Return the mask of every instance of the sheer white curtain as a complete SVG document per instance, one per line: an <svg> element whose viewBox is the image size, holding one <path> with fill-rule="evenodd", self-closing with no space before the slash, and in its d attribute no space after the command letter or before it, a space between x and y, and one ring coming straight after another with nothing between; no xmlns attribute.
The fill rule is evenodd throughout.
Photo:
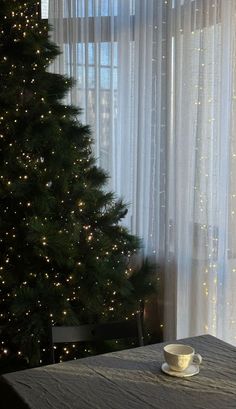
<svg viewBox="0 0 236 409"><path fill-rule="evenodd" d="M204 333L210 333L231 342L236 343L236 158L235 121L235 14L236 0L50 0L50 22L54 27L53 40L60 45L63 52L51 69L74 77L77 81L67 100L83 109L83 120L91 125L95 142L94 149L99 164L110 173L109 187L131 204L125 224L143 239L145 253L158 261L166 278L165 289L165 338L182 337Z"/></svg>
<svg viewBox="0 0 236 409"><path fill-rule="evenodd" d="M154 256L163 243L159 220L164 202L164 175L160 173L160 164L164 159L160 151L164 132L166 111L165 106L165 90L161 88L161 77L166 74L164 69L166 46L163 35L166 29L163 23L163 12L167 10L167 5L163 8L162 1L145 0L52 0L49 2L50 12L49 22L54 28L52 39L61 46L62 54L52 66L51 70L72 76L77 82L67 100L83 109L82 121L91 125L94 141L94 150L99 165L108 171L110 178L108 187L114 191L129 204L129 211L125 223L131 230L142 238L146 252Z"/></svg>
<svg viewBox="0 0 236 409"><path fill-rule="evenodd" d="M167 237L166 272L169 283L175 280L176 288L174 303L167 309L166 322L171 323L171 316L176 323L176 337L181 337L203 333L210 333L236 344L236 249L235 235L236 207L235 127L234 123L235 111L234 91L235 59L235 1L206 0L202 1L177 0L173 3L174 7L169 23L172 34L172 111L168 110L172 127L168 133L168 158L166 215L170 223ZM166 329L169 335L173 333L172 324ZM167 283L166 299L170 299Z"/></svg>

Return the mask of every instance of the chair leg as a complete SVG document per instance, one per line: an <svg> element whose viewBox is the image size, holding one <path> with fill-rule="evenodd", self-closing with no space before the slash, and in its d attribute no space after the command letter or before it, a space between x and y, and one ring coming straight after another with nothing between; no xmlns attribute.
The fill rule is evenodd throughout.
<svg viewBox="0 0 236 409"><path fill-rule="evenodd" d="M142 314L138 313L136 315L137 324L138 332L139 345L142 346L144 345L143 338L142 322L141 315Z"/></svg>
<svg viewBox="0 0 236 409"><path fill-rule="evenodd" d="M51 329L51 343L50 341L51 347L51 363L54 364L55 362L55 358L54 347L53 336L52 331L52 327Z"/></svg>

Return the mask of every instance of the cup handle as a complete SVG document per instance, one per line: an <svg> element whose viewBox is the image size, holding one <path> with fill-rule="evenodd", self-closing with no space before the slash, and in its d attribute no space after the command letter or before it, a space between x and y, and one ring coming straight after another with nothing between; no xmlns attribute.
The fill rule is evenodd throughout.
<svg viewBox="0 0 236 409"><path fill-rule="evenodd" d="M200 365L202 362L202 356L200 354L196 353L195 355L194 353L193 362L194 363L198 365Z"/></svg>

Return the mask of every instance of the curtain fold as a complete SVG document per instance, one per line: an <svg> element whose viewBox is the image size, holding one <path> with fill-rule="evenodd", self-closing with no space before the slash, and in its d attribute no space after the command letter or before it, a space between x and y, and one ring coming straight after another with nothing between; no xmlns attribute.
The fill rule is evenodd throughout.
<svg viewBox="0 0 236 409"><path fill-rule="evenodd" d="M235 312L236 302L234 298L235 285L234 224L235 201L233 201L236 178L232 160L234 152L233 145L235 137L232 127L232 119L235 114L233 107L233 79L235 55L234 43L235 29L235 1L204 0L204 2L187 0L183 1L176 0L173 4L173 12L170 19L174 28L172 40L172 56L173 130L168 138L169 150L173 150L172 159L168 169L169 186L167 194L167 204L173 201L175 205L167 211L170 224L169 240L167 242L167 255L174 265L174 274L177 278L174 306L170 305L170 312L166 311L166 322L170 324L168 333L180 337L191 336L203 333L210 333L235 344ZM176 326L174 334L169 314L176 314Z"/></svg>
<svg viewBox="0 0 236 409"><path fill-rule="evenodd" d="M236 238L236 185L235 90L236 56L235 44L236 0L49 0L49 21L53 27L52 38L61 47L62 53L50 69L73 77L77 81L66 101L83 109L82 120L91 125L94 141L94 151L99 165L108 171L110 176L108 188L113 190L129 204L129 211L124 224L143 239L144 254L157 261L165 277L165 316L164 329L166 339L210 333L236 345Z"/></svg>

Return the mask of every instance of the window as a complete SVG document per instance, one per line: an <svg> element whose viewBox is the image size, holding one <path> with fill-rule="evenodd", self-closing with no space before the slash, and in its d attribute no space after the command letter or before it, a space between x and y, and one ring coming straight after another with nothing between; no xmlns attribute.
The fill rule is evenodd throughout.
<svg viewBox="0 0 236 409"><path fill-rule="evenodd" d="M48 19L49 0L41 0L41 18L44 19Z"/></svg>

